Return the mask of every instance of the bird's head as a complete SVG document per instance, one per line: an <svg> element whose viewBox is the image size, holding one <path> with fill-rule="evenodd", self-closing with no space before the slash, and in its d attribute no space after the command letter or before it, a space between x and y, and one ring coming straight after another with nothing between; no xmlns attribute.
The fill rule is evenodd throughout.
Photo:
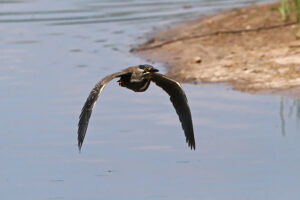
<svg viewBox="0 0 300 200"><path fill-rule="evenodd" d="M143 73L149 73L158 72L159 70L148 64L143 64L145 65L141 65L137 66L139 67L139 69L143 70Z"/></svg>

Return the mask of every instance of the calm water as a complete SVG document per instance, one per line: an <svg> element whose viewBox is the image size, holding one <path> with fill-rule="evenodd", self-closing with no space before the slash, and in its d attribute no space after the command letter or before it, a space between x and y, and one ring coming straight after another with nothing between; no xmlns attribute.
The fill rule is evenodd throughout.
<svg viewBox="0 0 300 200"><path fill-rule="evenodd" d="M183 85L188 97L193 116L197 150L192 151L188 148L176 114L166 94L153 84L146 93L138 94L117 86L115 80L105 88L92 116L82 153L78 153L76 144L78 116L85 100L94 84L105 75L115 72L125 67L146 62L128 52L132 45L145 41L145 34L189 18L211 13L234 6L241 6L255 1L166 1L136 1L132 0L122 1L75 0L71 1L15 1L0 1L0 117L1 133L0 156L0 199L69 199L128 199L132 200L149 199L191 200L198 199L221 200L299 199L300 161L300 132L299 128L300 100L277 96L260 96L241 93L219 85L209 85L197 86L187 84ZM163 66L157 62L156 66L163 71Z"/></svg>

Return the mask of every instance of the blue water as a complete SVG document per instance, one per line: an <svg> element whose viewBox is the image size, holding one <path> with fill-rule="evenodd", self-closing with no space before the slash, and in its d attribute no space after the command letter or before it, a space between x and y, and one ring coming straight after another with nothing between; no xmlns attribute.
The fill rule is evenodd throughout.
<svg viewBox="0 0 300 200"><path fill-rule="evenodd" d="M128 52L131 47L146 40L146 34L194 17L210 14L233 6L244 6L254 1L123 1L99 1L95 0L81 1L39 1L0 1L0 117L1 133L0 156L0 199L7 199L128 199L133 200L148 199L193 200L204 199L217 200L266 199L275 200L299 198L300 160L299 100L286 97L254 95L232 91L228 86L212 84L197 86L183 83L189 101L193 117L196 141L196 151L192 151L188 148L176 113L164 92L153 84L145 93L136 93L119 87L114 80L105 88L95 107L81 154L77 148L77 124L80 111L90 91L96 82L106 75L129 66L147 62ZM156 62L155 66L164 72L164 65Z"/></svg>

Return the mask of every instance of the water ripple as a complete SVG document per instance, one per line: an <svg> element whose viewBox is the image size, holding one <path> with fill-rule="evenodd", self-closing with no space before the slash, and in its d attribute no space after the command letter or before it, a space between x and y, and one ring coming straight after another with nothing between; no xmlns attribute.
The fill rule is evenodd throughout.
<svg viewBox="0 0 300 200"><path fill-rule="evenodd" d="M151 20L160 21L158 20L179 19L192 16L198 16L205 11L216 8L232 6L227 2L234 2L234 6L239 6L249 2L247 1L238 1L226 0L210 2L200 1L163 1L165 2L157 1L137 1L131 0L129 1L118 1L114 2L106 1L91 1L83 3L76 2L71 6L75 7L70 9L70 5L66 4L67 5L62 4L59 10L48 8L48 3L41 3L27 10L21 9L23 6L13 6L12 9L9 5L11 1L1 1L0 3L7 6L10 9L1 9L5 11L0 12L0 23L30 23L43 22L50 23L53 25L68 25L81 24L104 23L121 22L126 21L130 22L135 21L139 21L146 22ZM33 4L33 2L26 2L27 5ZM21 3L21 1L14 1L12 2L17 2ZM124 7L126 7L126 11L124 11ZM69 6L65 8L64 6Z"/></svg>

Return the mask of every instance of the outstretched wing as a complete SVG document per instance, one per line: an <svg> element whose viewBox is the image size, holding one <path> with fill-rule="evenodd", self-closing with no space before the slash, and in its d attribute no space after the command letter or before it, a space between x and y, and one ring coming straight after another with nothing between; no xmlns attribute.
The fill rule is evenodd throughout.
<svg viewBox="0 0 300 200"><path fill-rule="evenodd" d="M79 116L78 131L78 144L79 150L80 150L85 137L89 121L92 111L93 108L97 100L99 95L107 83L113 79L122 75L124 75L128 73L129 72L122 71L121 72L115 73L107 76L97 83L92 90L89 95L81 111L80 118Z"/></svg>
<svg viewBox="0 0 300 200"><path fill-rule="evenodd" d="M150 79L154 82L166 92L167 92L170 97L170 99L179 117L183 129L186 137L186 141L191 148L191 149L195 149L195 143L193 127L191 114L187 99L185 94L182 88L179 83L161 74L157 73L153 73Z"/></svg>

